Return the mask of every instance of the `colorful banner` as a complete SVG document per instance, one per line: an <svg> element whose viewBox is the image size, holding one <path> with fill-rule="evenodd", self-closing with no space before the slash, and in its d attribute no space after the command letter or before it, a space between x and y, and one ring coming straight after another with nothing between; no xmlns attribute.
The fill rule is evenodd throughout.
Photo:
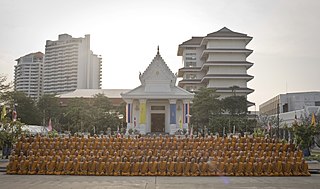
<svg viewBox="0 0 320 189"><path fill-rule="evenodd" d="M185 119L184 118L184 123L189 123L189 116L190 118L189 111L189 103L187 103L183 106L185 106L184 111L185 109L184 113Z"/></svg>
<svg viewBox="0 0 320 189"><path fill-rule="evenodd" d="M141 124L145 124L146 122L146 103L140 103L140 116L139 123Z"/></svg>
<svg viewBox="0 0 320 189"><path fill-rule="evenodd" d="M170 104L170 124L176 124L176 104Z"/></svg>

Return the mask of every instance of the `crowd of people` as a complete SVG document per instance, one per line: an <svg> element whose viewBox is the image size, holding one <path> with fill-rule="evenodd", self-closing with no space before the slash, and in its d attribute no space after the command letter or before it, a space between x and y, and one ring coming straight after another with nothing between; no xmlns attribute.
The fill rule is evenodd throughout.
<svg viewBox="0 0 320 189"><path fill-rule="evenodd" d="M184 137L166 136L137 136L133 137L127 136L95 136L89 137L79 136L57 137L51 138L39 135L32 137L22 136L18 142L14 146L7 169L7 174L14 174L81 175L134 176L218 176L222 175L231 176L309 176L308 166L303 157L303 152L292 144L281 142L274 139L255 137L218 137L214 136L198 137L188 136Z"/></svg>

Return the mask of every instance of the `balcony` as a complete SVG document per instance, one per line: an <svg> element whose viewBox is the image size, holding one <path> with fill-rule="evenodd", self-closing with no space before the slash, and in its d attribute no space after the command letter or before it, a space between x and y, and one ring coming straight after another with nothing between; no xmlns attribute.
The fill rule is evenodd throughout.
<svg viewBox="0 0 320 189"><path fill-rule="evenodd" d="M201 68L199 67L182 67L184 68L180 68L178 71L178 77L183 77L184 73L187 72L200 72L201 70Z"/></svg>
<svg viewBox="0 0 320 189"><path fill-rule="evenodd" d="M253 51L254 50L246 49L230 49L224 48L226 49L204 49L200 57L200 59L207 59L210 52L211 53L245 53L246 56L249 56Z"/></svg>

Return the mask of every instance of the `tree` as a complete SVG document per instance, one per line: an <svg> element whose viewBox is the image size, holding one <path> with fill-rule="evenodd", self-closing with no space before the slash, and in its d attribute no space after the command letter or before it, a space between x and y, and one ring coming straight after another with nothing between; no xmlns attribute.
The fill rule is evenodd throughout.
<svg viewBox="0 0 320 189"><path fill-rule="evenodd" d="M219 95L216 94L214 89L206 88L200 88L196 93L192 103L190 113L191 111L192 117L192 124L193 122L196 126L197 127L201 126L200 127L204 128L204 126L209 126L210 121L210 117L214 115L218 115L221 114L221 108L219 98L218 100Z"/></svg>
<svg viewBox="0 0 320 189"><path fill-rule="evenodd" d="M31 98L26 96L23 92L18 92L14 91L16 92L8 92L6 96L12 111L13 108L14 110L14 106L16 107L17 117L17 119L21 121L23 123L33 125L40 125L41 123L41 119L39 115L39 110L37 107L35 102Z"/></svg>
<svg viewBox="0 0 320 189"><path fill-rule="evenodd" d="M307 156L311 155L310 154L310 148L313 143L314 139L315 136L320 134L320 125L318 124L315 126L308 124L306 125L302 124L300 125L296 123L292 126L293 128L293 132L295 137L296 143L299 146L304 150L304 154Z"/></svg>
<svg viewBox="0 0 320 189"><path fill-rule="evenodd" d="M11 89L12 89L12 83L8 83L7 81L7 77L5 76L0 75L0 100L2 100L2 95L7 92Z"/></svg>
<svg viewBox="0 0 320 189"><path fill-rule="evenodd" d="M59 119L60 114L61 116L61 111L59 99L58 97L55 97L55 95L50 95L46 94L42 96L37 103L37 107L38 107L40 113L39 116L40 116L42 121L42 125L46 125L46 123L50 118L55 120Z"/></svg>
<svg viewBox="0 0 320 189"><path fill-rule="evenodd" d="M233 116L236 115L246 115L247 113L247 100L245 96L231 96L224 98L222 101L223 110L226 112L227 112Z"/></svg>

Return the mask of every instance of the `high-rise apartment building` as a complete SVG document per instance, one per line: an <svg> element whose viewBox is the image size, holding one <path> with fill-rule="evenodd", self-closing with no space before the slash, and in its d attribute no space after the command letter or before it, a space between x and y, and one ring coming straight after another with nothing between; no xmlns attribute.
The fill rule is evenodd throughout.
<svg viewBox="0 0 320 189"><path fill-rule="evenodd" d="M76 89L99 89L101 86L101 65L102 61L101 57L94 54L90 49L90 35L87 35L83 38L74 38L70 35L66 34L60 34L57 41L47 40L45 50L44 77L43 86L43 90L45 94L61 94L72 91Z"/></svg>
<svg viewBox="0 0 320 189"><path fill-rule="evenodd" d="M40 99L38 98L42 95L43 67L43 60L44 56L42 52L35 52L37 53L32 53L16 59L17 63L18 64L14 66L14 87L15 91L23 92L28 96L35 99Z"/></svg>
<svg viewBox="0 0 320 189"><path fill-rule="evenodd" d="M183 78L181 79L178 85L183 88L190 91L196 91L201 87L214 88L221 98L233 95L233 94L246 96L254 91L254 90L247 87L247 82L254 78L252 76L247 74L247 70L254 64L245 60L253 51L246 48L246 46L253 38L245 34L234 32L225 27L218 31L211 33L204 37L193 37L179 45L178 50L178 56L182 56L184 67L178 70L178 76Z"/></svg>

